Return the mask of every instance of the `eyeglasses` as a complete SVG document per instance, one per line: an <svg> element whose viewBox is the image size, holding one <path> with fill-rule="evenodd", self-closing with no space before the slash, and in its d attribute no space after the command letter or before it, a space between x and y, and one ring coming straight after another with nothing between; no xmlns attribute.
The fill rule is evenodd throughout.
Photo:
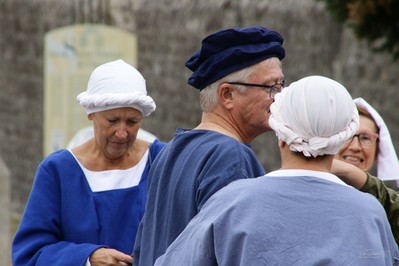
<svg viewBox="0 0 399 266"><path fill-rule="evenodd" d="M236 82L225 82L232 85L235 85L248 86L264 88L269 90L269 97L270 99L274 99L274 97L277 93L281 92L284 87L285 87L286 82L284 79L280 84L268 85L252 83Z"/></svg>
<svg viewBox="0 0 399 266"><path fill-rule="evenodd" d="M355 137L357 137L360 144L360 145L365 147L370 146L374 144L378 138L378 134L373 134L363 133L359 133L361 134L356 134L351 138L348 141L348 143L351 143Z"/></svg>

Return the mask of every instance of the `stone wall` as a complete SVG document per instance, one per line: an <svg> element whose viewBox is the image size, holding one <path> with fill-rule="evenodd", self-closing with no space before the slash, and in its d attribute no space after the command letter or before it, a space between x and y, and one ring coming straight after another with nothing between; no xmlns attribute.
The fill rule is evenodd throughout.
<svg viewBox="0 0 399 266"><path fill-rule="evenodd" d="M0 219L0 251L2 255L0 257L0 264L5 266L10 264L10 252L11 232L10 228L11 216L10 208L11 204L11 197L10 172L8 168L5 164L1 156L0 157L0 214L1 212Z"/></svg>
<svg viewBox="0 0 399 266"><path fill-rule="evenodd" d="M364 42L356 40L351 31L333 22L322 3L312 0L203 0L199 1L181 0L150 1L144 0L79 0L63 1L41 0L0 0L0 86L0 153L11 172L13 227L15 229L31 188L35 170L42 158L43 96L43 42L45 33L59 27L80 23L100 23L118 27L136 34L139 41L138 68L147 79L148 91L157 103L158 109L144 124L144 128L154 133L166 142L172 137L176 127L194 127L200 120L197 91L187 85L186 81L190 73L183 64L199 46L202 38L211 32L227 27L237 27L253 25L262 25L280 32L285 38L287 57L283 62L284 72L288 83L306 75L315 74L325 75L336 79L345 85L354 97L362 96L379 110L390 128L396 147L399 147L399 125L395 114L398 110L399 100L397 95L399 64L391 61L390 55L372 54ZM278 168L280 160L274 134L268 133L254 141L254 149L267 170Z"/></svg>

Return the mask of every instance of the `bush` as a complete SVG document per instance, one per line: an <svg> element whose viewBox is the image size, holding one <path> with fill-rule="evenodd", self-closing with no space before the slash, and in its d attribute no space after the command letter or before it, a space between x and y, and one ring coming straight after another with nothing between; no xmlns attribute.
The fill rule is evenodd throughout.
<svg viewBox="0 0 399 266"><path fill-rule="evenodd" d="M327 8L337 20L339 22L346 24L351 27L358 38L367 40L372 50L376 52L390 52L395 60L399 58L399 0L318 0L326 3Z"/></svg>

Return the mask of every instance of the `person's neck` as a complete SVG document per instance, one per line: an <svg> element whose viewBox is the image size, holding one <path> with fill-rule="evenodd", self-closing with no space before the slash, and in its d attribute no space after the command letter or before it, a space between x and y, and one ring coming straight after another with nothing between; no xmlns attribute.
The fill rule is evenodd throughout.
<svg viewBox="0 0 399 266"><path fill-rule="evenodd" d="M141 159L149 147L150 143L137 139L131 147L121 156L117 158L111 158L106 155L96 144L94 138L89 141L73 149L72 151L76 157L80 162L86 168L92 171L100 171L120 169L128 169L136 165Z"/></svg>
<svg viewBox="0 0 399 266"><path fill-rule="evenodd" d="M302 170L309 170L313 171L326 172L330 173L331 171L331 163L326 163L328 162L324 160L320 160L317 158L312 158L308 160L298 160L288 161L283 161L280 169L285 170L291 169Z"/></svg>
<svg viewBox="0 0 399 266"><path fill-rule="evenodd" d="M224 134L233 138L240 142L245 143L249 143L252 139L247 138L240 130L238 126L231 122L223 116L217 113L203 112L201 122L195 129L209 130Z"/></svg>
<svg viewBox="0 0 399 266"><path fill-rule="evenodd" d="M282 154L281 161L282 159L281 169L297 169L317 171L331 173L331 167L333 159L333 155L327 155L315 157L311 157L307 158L303 154L298 152L294 152L289 149L288 145L284 143L282 147L280 143L280 150Z"/></svg>

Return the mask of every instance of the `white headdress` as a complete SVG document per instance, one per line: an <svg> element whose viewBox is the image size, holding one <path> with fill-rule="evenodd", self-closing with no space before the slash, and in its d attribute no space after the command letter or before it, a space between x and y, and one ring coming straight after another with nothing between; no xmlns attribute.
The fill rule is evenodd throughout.
<svg viewBox="0 0 399 266"><path fill-rule="evenodd" d="M156 109L155 103L151 97L147 96L146 83L142 75L133 67L120 59L99 66L91 74L88 84L87 91L80 93L77 97L78 102L85 108L88 114L111 109L123 107L131 107L137 109L146 117Z"/></svg>
<svg viewBox="0 0 399 266"><path fill-rule="evenodd" d="M384 121L375 109L362 98L355 98L354 101L356 105L365 108L373 118L376 124L379 129L379 139L377 159L377 176L382 180L395 180L399 179L399 163L395 149L393 145L389 131Z"/></svg>
<svg viewBox="0 0 399 266"><path fill-rule="evenodd" d="M269 123L279 139L287 143L291 151L301 152L308 157L312 156L314 157L326 154L336 154L346 141L354 135L358 129L359 125L359 116L356 108L351 96L344 86L334 80L320 76L309 76L294 82L275 97L275 101L271 106L271 115L269 119Z"/></svg>

